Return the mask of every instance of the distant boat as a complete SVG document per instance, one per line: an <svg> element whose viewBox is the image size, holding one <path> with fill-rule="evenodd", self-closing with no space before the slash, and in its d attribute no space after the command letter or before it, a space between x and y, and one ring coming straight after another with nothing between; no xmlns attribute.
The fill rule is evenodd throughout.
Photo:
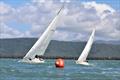
<svg viewBox="0 0 120 80"><path fill-rule="evenodd" d="M84 49L76 62L76 64L89 65L89 64L86 60L87 57L90 51L94 40L95 30L95 28L92 32L92 33Z"/></svg>
<svg viewBox="0 0 120 80"><path fill-rule="evenodd" d="M40 56L44 55L45 51L51 40L52 36L56 29L56 25L58 21L59 17L60 19L61 11L63 7L59 10L59 11L56 16L51 23L50 23L48 27L42 35L33 46L28 52L22 60L22 62L35 63L44 63L44 60L42 58L38 58L38 56Z"/></svg>

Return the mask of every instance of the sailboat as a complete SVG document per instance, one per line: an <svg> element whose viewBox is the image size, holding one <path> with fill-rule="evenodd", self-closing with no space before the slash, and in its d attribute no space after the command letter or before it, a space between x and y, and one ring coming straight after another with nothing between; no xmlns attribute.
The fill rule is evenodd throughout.
<svg viewBox="0 0 120 80"><path fill-rule="evenodd" d="M60 10L58 12L56 16L49 25L47 29L46 29L42 35L33 46L24 57L22 60L22 62L35 63L44 63L44 60L42 58L38 58L38 56L40 56L44 55L45 51L51 40L52 36L56 29L56 26L61 15L62 11L62 10L64 6L62 6Z"/></svg>
<svg viewBox="0 0 120 80"><path fill-rule="evenodd" d="M76 64L89 65L89 64L86 60L88 55L90 51L94 40L95 30L94 28L92 32L92 33L84 49L76 62Z"/></svg>

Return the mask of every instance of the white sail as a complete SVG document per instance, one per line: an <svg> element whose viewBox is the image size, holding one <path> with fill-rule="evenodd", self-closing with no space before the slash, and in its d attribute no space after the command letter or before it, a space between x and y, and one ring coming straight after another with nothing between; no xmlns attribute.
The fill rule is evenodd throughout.
<svg viewBox="0 0 120 80"><path fill-rule="evenodd" d="M80 63L86 62L86 59L89 53L92 46L94 40L95 30L95 28L92 32L92 33L84 49L76 62L77 63L79 64Z"/></svg>
<svg viewBox="0 0 120 80"><path fill-rule="evenodd" d="M45 31L42 35L33 46L28 52L23 59L24 60L28 60L29 58L32 59L36 56L34 55L44 55L46 49L51 39L54 32L55 32L56 28L57 25L56 25L61 15L61 11L63 7L62 7L59 11L56 16L53 20Z"/></svg>

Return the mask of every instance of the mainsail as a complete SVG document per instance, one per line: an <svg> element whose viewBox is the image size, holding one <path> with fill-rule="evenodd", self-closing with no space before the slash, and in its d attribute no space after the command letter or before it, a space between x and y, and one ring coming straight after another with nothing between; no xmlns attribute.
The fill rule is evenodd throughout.
<svg viewBox="0 0 120 80"><path fill-rule="evenodd" d="M79 57L77 61L78 63L85 62L88 55L92 46L94 40L95 30L95 28L92 32L92 33L84 49Z"/></svg>
<svg viewBox="0 0 120 80"><path fill-rule="evenodd" d="M61 15L61 13L63 6L59 11L56 16L49 25L48 27L42 35L33 46L28 52L23 59L23 60L30 59L28 58L32 59L36 56L34 55L44 55L46 49L49 44L50 41L54 32L55 32L58 21Z"/></svg>

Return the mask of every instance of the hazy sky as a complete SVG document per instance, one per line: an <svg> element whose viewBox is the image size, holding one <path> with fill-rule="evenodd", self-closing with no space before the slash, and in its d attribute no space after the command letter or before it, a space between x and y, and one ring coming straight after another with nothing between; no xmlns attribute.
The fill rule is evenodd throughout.
<svg viewBox="0 0 120 80"><path fill-rule="evenodd" d="M55 16L57 12L60 8L62 6L63 2L67 4L65 4L64 12L59 23L56 31L52 38L55 40L74 41L86 40L89 38L90 34L92 31L92 29L96 27L96 40L120 40L120 0L0 0L0 38L12 38L31 37L39 37L47 27L48 25Z"/></svg>

